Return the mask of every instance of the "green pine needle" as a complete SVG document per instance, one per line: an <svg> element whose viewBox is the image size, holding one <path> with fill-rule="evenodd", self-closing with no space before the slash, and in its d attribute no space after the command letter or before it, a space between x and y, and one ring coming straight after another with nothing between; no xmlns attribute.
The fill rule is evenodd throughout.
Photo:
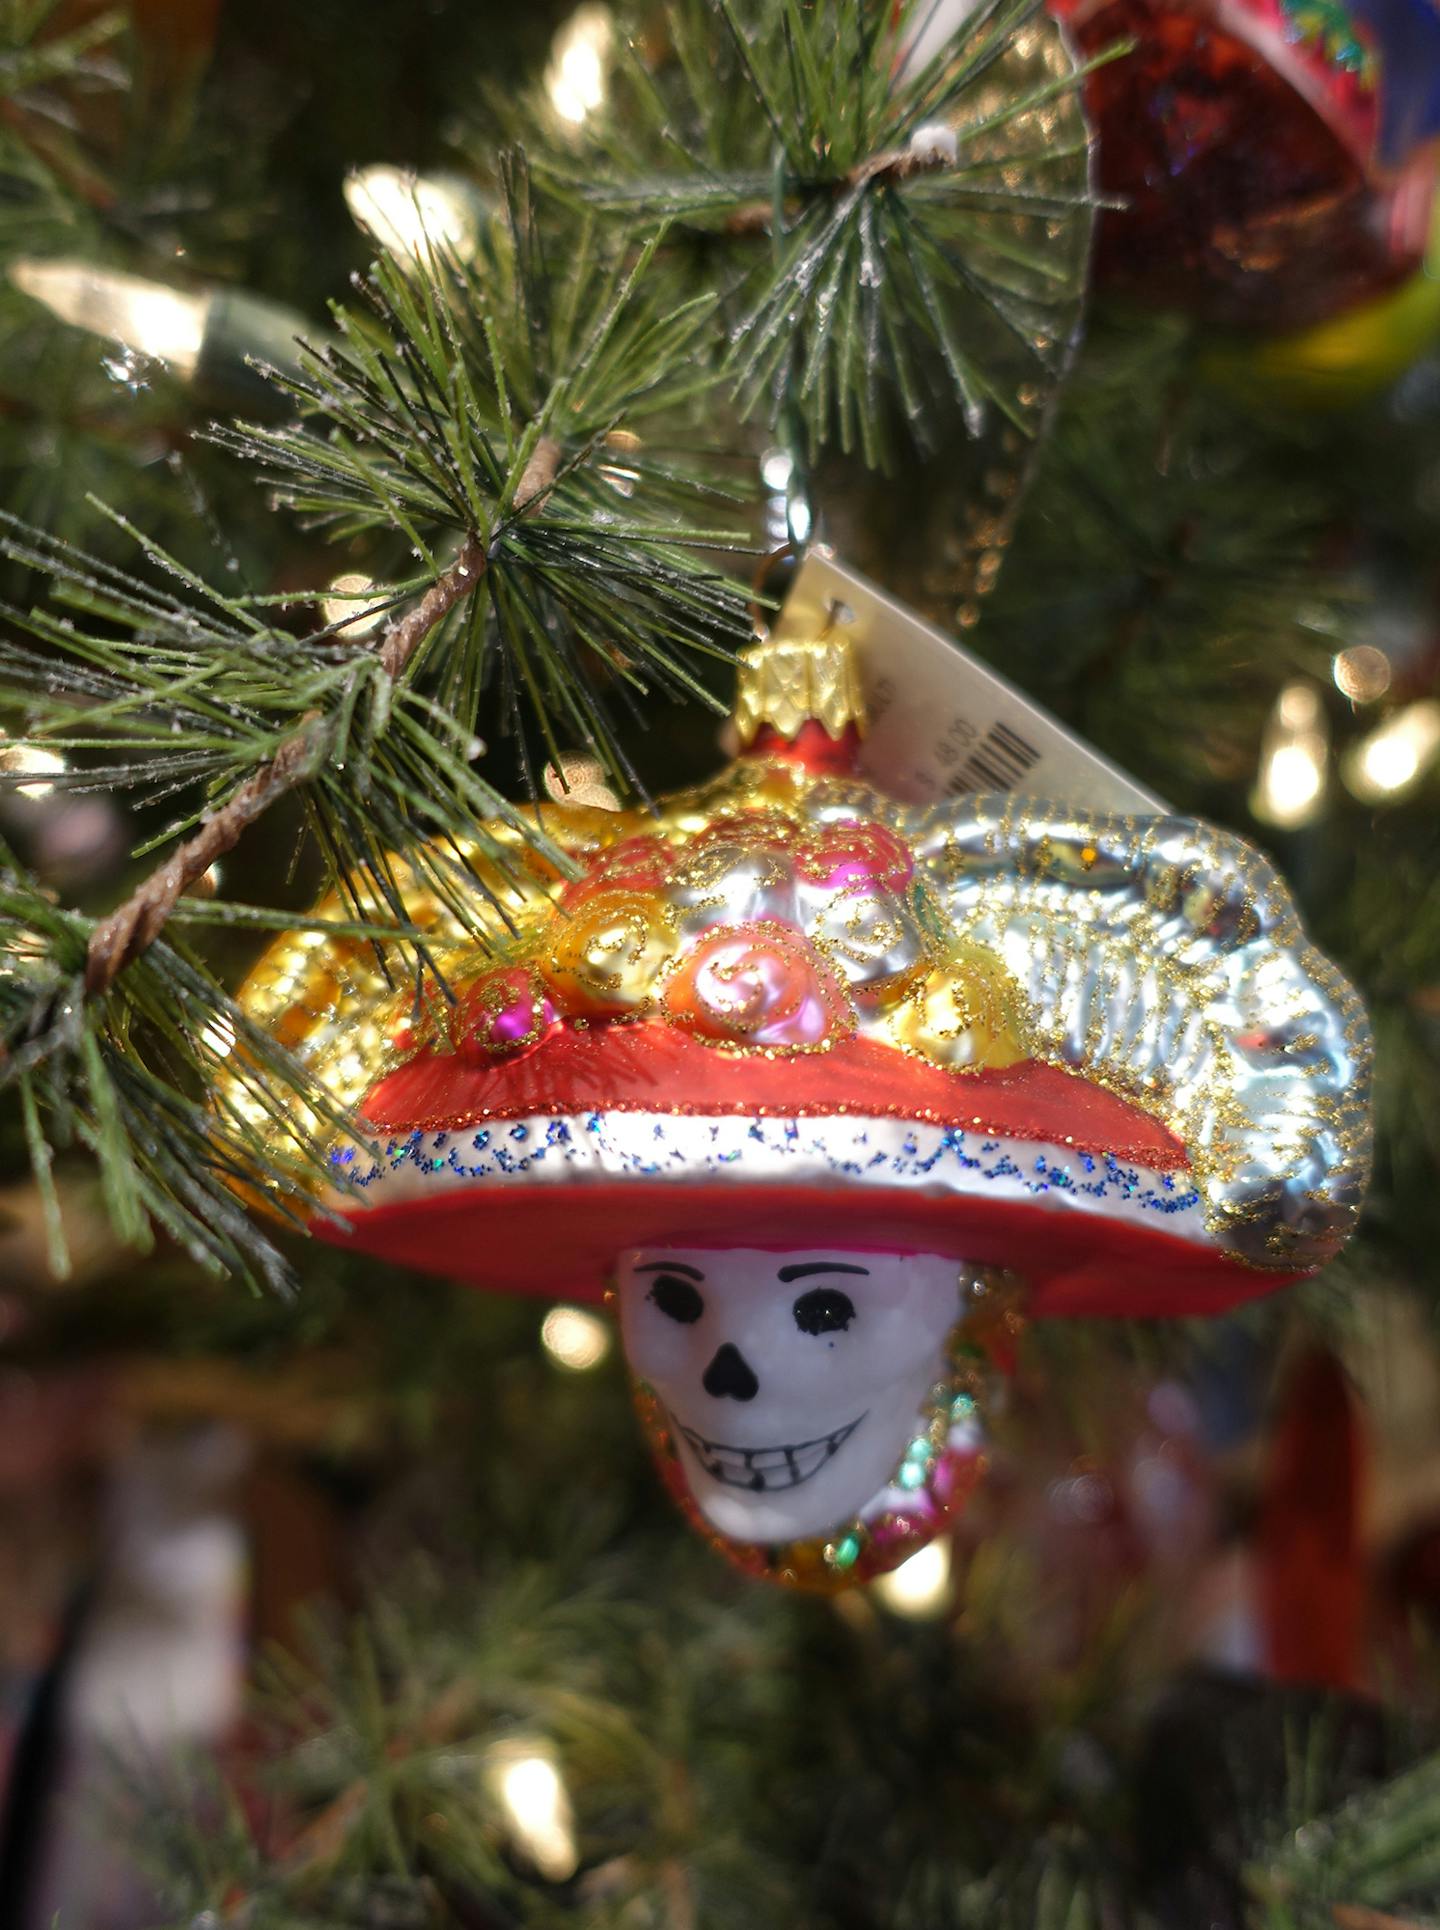
<svg viewBox="0 0 1440 1930"><path fill-rule="evenodd" d="M928 63L907 66L905 52L930 10L919 0L893 10L851 0L820 8L789 0L673 0L666 15L669 61L649 61L632 46L617 67L609 111L591 117L572 159L559 142L544 161L548 177L577 203L640 227L669 223L704 234L710 245L695 257L697 279L723 286L732 320L725 373L742 414L799 424L810 457L834 440L875 466L896 458L895 403L912 444L935 448L950 435L957 403L969 434L981 434L991 410L1032 436L1042 417L1020 391L1050 391L1070 360L1093 205L1085 133L1074 97L1081 78L1054 38L1048 61L1036 0L988 0ZM955 133L954 165L908 166L911 137L940 123Z"/></svg>

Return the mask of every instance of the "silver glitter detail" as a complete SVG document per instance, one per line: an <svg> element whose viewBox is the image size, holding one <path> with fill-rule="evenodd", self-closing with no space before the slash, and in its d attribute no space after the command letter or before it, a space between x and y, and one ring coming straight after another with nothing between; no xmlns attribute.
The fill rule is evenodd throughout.
<svg viewBox="0 0 1440 1930"><path fill-rule="evenodd" d="M1268 861L1241 839L1192 820L1089 815L1041 801L991 795L904 814L904 826L960 934L997 950L1031 1001L1038 1049L1159 1111L1176 1127L1189 1152L1216 1243L1256 1265L1304 1269L1329 1259L1352 1230L1369 1172L1371 1035L1359 998L1338 970L1306 942L1288 891Z"/></svg>

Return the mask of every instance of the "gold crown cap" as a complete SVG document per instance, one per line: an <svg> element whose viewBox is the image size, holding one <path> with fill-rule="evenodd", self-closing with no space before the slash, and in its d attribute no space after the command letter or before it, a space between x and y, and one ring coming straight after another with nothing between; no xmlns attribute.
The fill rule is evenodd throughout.
<svg viewBox="0 0 1440 1930"><path fill-rule="evenodd" d="M848 638L837 635L812 639L768 638L740 652L734 718L743 748L749 748L763 725L769 725L788 741L793 741L806 721L817 721L837 741L851 724L863 733L865 725L864 703L852 644Z"/></svg>

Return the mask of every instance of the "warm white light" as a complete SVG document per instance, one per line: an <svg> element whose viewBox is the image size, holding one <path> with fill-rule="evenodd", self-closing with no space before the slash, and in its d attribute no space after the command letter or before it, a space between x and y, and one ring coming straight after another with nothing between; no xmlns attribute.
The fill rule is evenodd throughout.
<svg viewBox="0 0 1440 1930"><path fill-rule="evenodd" d="M1440 748L1440 702L1425 700L1407 705L1380 724L1346 754L1343 767L1344 780L1354 795L1366 802L1391 801L1413 785L1433 763Z"/></svg>
<svg viewBox="0 0 1440 1930"><path fill-rule="evenodd" d="M1384 695L1391 682L1391 663L1384 651L1373 645L1359 645L1341 651L1333 658L1332 673L1336 686L1345 696L1358 703L1372 702Z"/></svg>
<svg viewBox="0 0 1440 1930"><path fill-rule="evenodd" d="M466 183L446 176L424 176L390 166L377 164L353 170L345 180L344 195L353 220L379 245L401 258L423 260L430 248L448 246L462 252L474 247L478 231L477 199Z"/></svg>
<svg viewBox="0 0 1440 1930"><path fill-rule="evenodd" d="M218 1014L203 1027L200 1036L200 1041L216 1058L223 1059L229 1056L234 1047L236 1036L234 1024L226 1014Z"/></svg>
<svg viewBox="0 0 1440 1930"><path fill-rule="evenodd" d="M568 1370L580 1372L594 1368L604 1359L611 1346L611 1333L607 1322L590 1312L571 1306L557 1306L546 1315L541 1328L541 1339L545 1348L555 1362Z"/></svg>
<svg viewBox="0 0 1440 1930"><path fill-rule="evenodd" d="M579 1863L571 1804L556 1765L543 1744L519 1741L497 1745L486 1754L486 1777L518 1843L541 1876L552 1882L561 1882L573 1875Z"/></svg>
<svg viewBox="0 0 1440 1930"><path fill-rule="evenodd" d="M212 295L187 294L125 273L103 269L81 261L19 259L10 266L10 279L21 291L39 301L63 322L121 342L146 356L165 362L183 380L192 376L199 361Z"/></svg>
<svg viewBox="0 0 1440 1930"><path fill-rule="evenodd" d="M1309 744L1294 743L1279 745L1272 754L1267 770L1266 777L1272 815L1279 821L1300 823L1309 814L1309 807L1319 795L1322 785L1322 766Z"/></svg>
<svg viewBox="0 0 1440 1930"><path fill-rule="evenodd" d="M20 795L36 799L50 796L56 787L49 779L67 768L65 757L52 750L22 743L0 746L0 772L9 777L24 773L27 781L6 785Z"/></svg>
<svg viewBox="0 0 1440 1930"><path fill-rule="evenodd" d="M950 1599L951 1564L949 1539L942 1535L913 1555L897 1568L874 1583L874 1592L892 1611L912 1619L927 1619L943 1613Z"/></svg>
<svg viewBox="0 0 1440 1930"><path fill-rule="evenodd" d="M385 611L377 609L366 610L365 598L377 594L377 587L370 578L360 572L344 572L333 579L320 603L327 625L344 625L344 633L348 638L357 639L370 635L383 622Z"/></svg>
<svg viewBox="0 0 1440 1930"><path fill-rule="evenodd" d="M614 26L608 7L586 0L556 32L545 80L546 92L558 117L573 126L579 126L604 103L608 88L607 71L614 43Z"/></svg>
<svg viewBox="0 0 1440 1930"><path fill-rule="evenodd" d="M765 454L761 466L762 479L767 489L777 493L783 492L788 488L793 471L793 460L789 453L782 449L772 449Z"/></svg>
<svg viewBox="0 0 1440 1930"><path fill-rule="evenodd" d="M1319 692L1309 683L1294 682L1281 691L1263 735L1258 779L1250 802L1257 818L1292 829L1308 822L1316 815L1323 798L1328 757L1328 728Z"/></svg>
<svg viewBox="0 0 1440 1930"><path fill-rule="evenodd" d="M906 49L899 70L899 78L904 79L918 74L945 49L957 34L975 8L976 0L929 0L929 4L916 10L917 31Z"/></svg>

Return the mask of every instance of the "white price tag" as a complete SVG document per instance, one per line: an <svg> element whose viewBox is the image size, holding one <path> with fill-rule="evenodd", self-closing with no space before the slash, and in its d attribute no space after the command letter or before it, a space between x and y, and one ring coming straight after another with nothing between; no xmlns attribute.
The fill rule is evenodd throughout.
<svg viewBox="0 0 1440 1930"><path fill-rule="evenodd" d="M859 760L862 772L892 796L906 802L931 802L972 792L1016 790L1095 810L1158 814L1169 808L950 638L923 621L868 580L839 563L822 545L810 549L773 628L776 636L815 637L838 625L854 642L870 720Z"/></svg>

